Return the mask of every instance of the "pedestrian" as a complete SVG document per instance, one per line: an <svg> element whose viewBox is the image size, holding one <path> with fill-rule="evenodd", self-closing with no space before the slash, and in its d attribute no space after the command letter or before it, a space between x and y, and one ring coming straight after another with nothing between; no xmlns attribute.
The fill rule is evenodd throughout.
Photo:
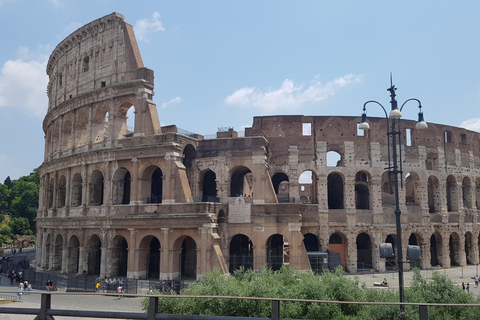
<svg viewBox="0 0 480 320"><path fill-rule="evenodd" d="M122 298L123 297L122 292L123 294L123 287L121 284L117 287L117 291L119 298Z"/></svg>
<svg viewBox="0 0 480 320"><path fill-rule="evenodd" d="M464 292L466 288L464 282L462 282L462 288Z"/></svg>
<svg viewBox="0 0 480 320"><path fill-rule="evenodd" d="M475 284L478 289L479 280L479 276L477 274L475 277Z"/></svg>
<svg viewBox="0 0 480 320"><path fill-rule="evenodd" d="M100 283L98 280L95 287L97 293L98 291L99 293Z"/></svg>
<svg viewBox="0 0 480 320"><path fill-rule="evenodd" d="M468 282L466 288L467 292L469 292L469 284Z"/></svg>
<svg viewBox="0 0 480 320"><path fill-rule="evenodd" d="M18 289L18 291L19 301L23 301L23 297L24 285L23 283L20 283Z"/></svg>

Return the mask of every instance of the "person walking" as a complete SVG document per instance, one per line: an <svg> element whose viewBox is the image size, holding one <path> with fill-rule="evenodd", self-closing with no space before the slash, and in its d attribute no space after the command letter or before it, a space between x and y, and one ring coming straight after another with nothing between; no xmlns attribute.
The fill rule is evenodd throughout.
<svg viewBox="0 0 480 320"><path fill-rule="evenodd" d="M462 288L464 292L466 288L464 282L462 282Z"/></svg>
<svg viewBox="0 0 480 320"><path fill-rule="evenodd" d="M469 292L470 287L468 282L467 284L466 289L467 292Z"/></svg>
<svg viewBox="0 0 480 320"><path fill-rule="evenodd" d="M18 287L18 293L19 301L23 301L23 297L24 285L21 281Z"/></svg>

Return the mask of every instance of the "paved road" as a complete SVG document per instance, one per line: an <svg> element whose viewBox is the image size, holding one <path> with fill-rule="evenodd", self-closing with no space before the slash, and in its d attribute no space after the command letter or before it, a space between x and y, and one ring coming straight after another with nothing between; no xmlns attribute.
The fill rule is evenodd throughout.
<svg viewBox="0 0 480 320"><path fill-rule="evenodd" d="M123 298L121 299L114 295L107 296L99 294L78 295L69 293L57 293L55 292L52 297L52 309L88 310L105 311L130 312L143 312L140 303L142 298L138 297ZM23 293L23 302L13 302L5 304L0 304L0 307L40 308L40 299L41 295L36 293L46 292L41 290L35 290L31 293ZM5 277L1 277L0 292L10 292L14 295L18 293L16 284L12 287ZM0 314L0 320L31 320L35 317L31 315L26 315ZM55 320L70 320L75 319L72 317L65 317L55 316ZM84 319L96 319L94 318L81 318Z"/></svg>

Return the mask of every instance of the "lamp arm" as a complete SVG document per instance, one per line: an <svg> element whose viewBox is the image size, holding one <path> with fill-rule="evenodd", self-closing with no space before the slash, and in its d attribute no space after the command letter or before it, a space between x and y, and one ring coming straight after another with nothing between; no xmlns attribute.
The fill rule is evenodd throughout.
<svg viewBox="0 0 480 320"><path fill-rule="evenodd" d="M401 105L400 110L401 112L403 108L406 103L413 100L418 102L420 110L421 108L421 104L420 100L419 100L415 98L411 98L407 100Z"/></svg>
<svg viewBox="0 0 480 320"><path fill-rule="evenodd" d="M385 116L388 120L388 115L386 110L383 106L383 105L378 102L379 101L372 100L368 100L370 101L365 102L363 107L363 111L366 112L366 105L370 103L375 103L380 106L383 110L385 114Z"/></svg>

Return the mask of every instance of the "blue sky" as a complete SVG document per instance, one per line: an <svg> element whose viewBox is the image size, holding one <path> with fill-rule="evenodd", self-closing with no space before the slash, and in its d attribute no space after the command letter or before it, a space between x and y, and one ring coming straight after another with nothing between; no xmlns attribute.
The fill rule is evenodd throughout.
<svg viewBox="0 0 480 320"><path fill-rule="evenodd" d="M44 148L43 118L47 108L46 85L48 81L45 69L47 59L57 44L79 27L112 12L122 13L135 30L145 66L155 71L155 100L161 124L176 124L179 128L206 135L215 133L219 127L233 127L239 131L252 124L253 116L281 114L326 115L360 115L363 103L368 100L377 100L388 108L389 102L388 88L391 71L399 103L413 97L421 100L426 121L464 127L480 132L480 74L480 36L480 1L246 1L146 1L0 0L0 183L8 176L14 179L28 174L42 163ZM404 108L404 118L416 119L416 103ZM380 109L369 108L369 116L383 116Z"/></svg>

